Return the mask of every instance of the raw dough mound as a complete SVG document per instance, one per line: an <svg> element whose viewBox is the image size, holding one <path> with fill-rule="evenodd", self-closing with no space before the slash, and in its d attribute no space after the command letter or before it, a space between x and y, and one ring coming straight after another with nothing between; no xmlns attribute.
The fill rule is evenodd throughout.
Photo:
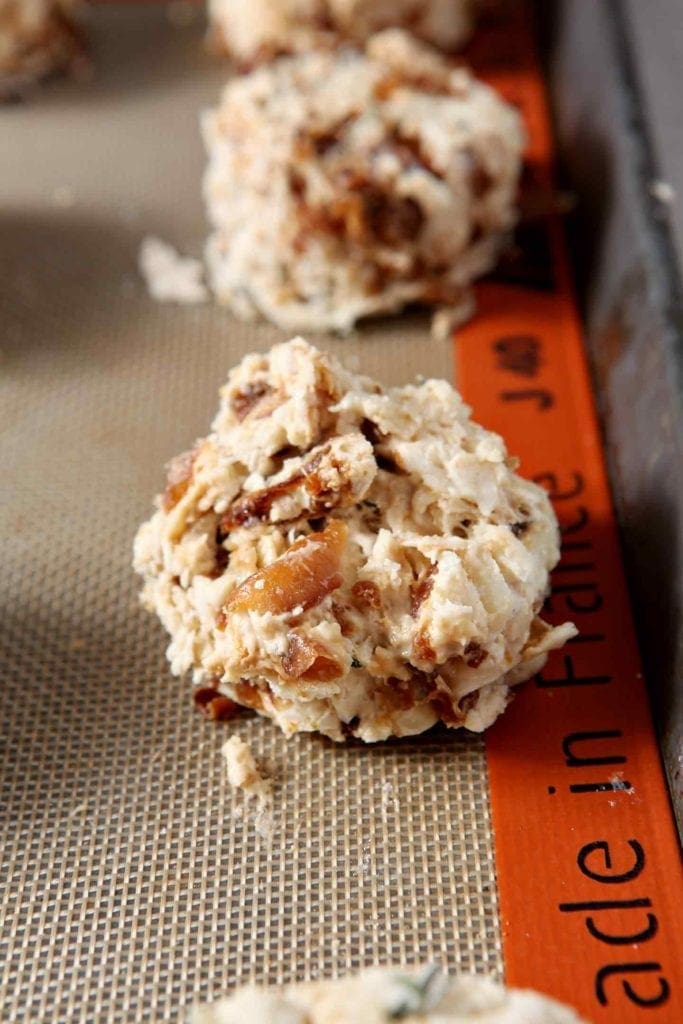
<svg viewBox="0 0 683 1024"><path fill-rule="evenodd" d="M556 1024L582 1024L574 1011L553 999L530 990L506 989L485 976L467 975L449 977L440 973L437 968L426 968L418 973L391 968L379 968L338 980L290 985L281 990L247 987L210 1005L196 1008L190 1016L191 1024L282 1024L380 1024L399 1019L407 1024Z"/></svg>
<svg viewBox="0 0 683 1024"><path fill-rule="evenodd" d="M71 13L79 0L0 0L0 99L16 95L31 83L39 80L54 72L67 70L83 57L82 44L70 19Z"/></svg>
<svg viewBox="0 0 683 1024"><path fill-rule="evenodd" d="M464 44L472 33L476 4L475 0L247 0L208 0L212 42L216 49L230 54L243 64L251 64L284 53L302 52L320 46L330 46L342 39L363 41L376 31L391 27L403 27L430 43L445 50L455 50Z"/></svg>
<svg viewBox="0 0 683 1024"><path fill-rule="evenodd" d="M576 633L570 623L554 629L539 618L550 571L559 558L557 524L545 491L518 476L501 438L471 422L468 409L446 381L436 380L389 390L343 369L336 360L297 338L262 355L250 355L230 374L210 436L170 464L167 487L151 520L141 527L135 543L135 568L145 577L143 603L158 614L172 638L168 654L174 673L193 672L194 680L274 719L286 733L317 730L339 741L352 734L368 741L423 732L439 720L480 732L507 706L510 687L539 671L548 653Z"/></svg>
<svg viewBox="0 0 683 1024"><path fill-rule="evenodd" d="M519 115L484 84L400 30L388 30L371 37L364 52L351 48L282 58L226 85L219 107L203 115L203 129L209 160L203 188L213 231L205 250L210 282L218 299L244 318L261 315L286 330L349 330L360 317L397 311L409 303L463 305L468 284L493 266L503 237L513 224L523 136Z"/></svg>

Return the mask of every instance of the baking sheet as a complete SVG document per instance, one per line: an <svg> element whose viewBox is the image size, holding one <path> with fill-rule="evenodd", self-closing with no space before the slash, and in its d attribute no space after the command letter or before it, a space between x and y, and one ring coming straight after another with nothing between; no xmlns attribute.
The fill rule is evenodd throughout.
<svg viewBox="0 0 683 1024"><path fill-rule="evenodd" d="M564 0L556 5L554 30L549 34L548 82L557 116L559 149L566 178L582 197L573 230L574 256L595 386L597 391L637 630L679 830L683 838L683 508L683 289L676 249L676 196L668 194L667 161L659 166L655 149L658 122L667 109L649 111L655 122L650 123L639 84L675 72L664 51L657 62L650 47L648 68L634 60L648 16L636 17L636 4L580 6ZM649 33L664 36L679 10L675 4L664 4L660 17L653 22ZM680 107L680 95L672 92L666 100L671 111Z"/></svg>
<svg viewBox="0 0 683 1024"><path fill-rule="evenodd" d="M448 968L503 973L484 750L479 738L440 733L412 742L342 748L315 737L284 738L261 719L215 726L192 710L189 684L171 678L164 656L165 638L160 626L137 605L138 583L130 569L132 538L162 483L164 462L207 430L226 371L248 350L266 348L284 336L271 326L244 326L213 305L190 308L157 305L147 297L134 269L141 237L152 232L196 254L206 230L198 186L204 161L197 126L197 110L214 100L227 71L203 53L201 25L179 28L168 21L164 8L116 5L90 13L96 74L92 84L53 83L25 104L0 109L0 319L0 463L3 570L0 585L0 672L3 865L0 877L0 1005L5 1020L159 1021L180 1019L182 1006L247 980L280 981L336 974L370 963L436 960ZM414 346L427 332L427 319L419 316L380 323L349 340L318 339L353 366L394 384L418 373L452 376L451 344ZM279 769L272 836L260 838L225 781L219 748L234 728Z"/></svg>
<svg viewBox="0 0 683 1024"><path fill-rule="evenodd" d="M575 611L587 615L579 642L555 657L487 737L490 777L481 740L436 731L421 740L339 748L318 737L282 738L269 723L254 719L221 726L206 722L191 708L190 686L169 677L161 628L140 610L129 562L132 537L162 479L162 463L206 430L225 371L247 350L268 347L283 336L272 327L240 325L212 305L182 310L148 300L134 270L139 240L152 231L197 254L206 230L197 187L204 162L196 122L198 108L214 100L226 72L201 51L201 26L177 28L157 9L115 7L92 13L97 77L87 88L57 82L27 106L0 110L0 180L8 185L0 219L0 315L3 324L0 404L3 555L1 668L4 857L0 897L0 1005L7 1020L179 1020L182 1007L248 979L276 981L341 973L368 963L436 960L450 968L505 974L512 983L536 985L575 1003L594 1021L677 1020L682 1003L675 973L680 958L681 870L621 579L614 524L572 294L549 183L552 147L526 6L512 2L495 46L482 32L471 46L476 65L521 108L531 132L522 229L494 280L479 287L480 314L458 337L459 380L483 419L510 437L527 470L544 476L566 530L590 529L568 546L555 578L558 601L599 590L608 600ZM410 316L377 324L351 339L315 338L348 362L393 384L421 372L453 378L452 345L426 343L426 318ZM234 727L277 772L274 827L265 838L225 783L219 749ZM580 868L597 849L623 863L622 846L643 856L616 880ZM618 739L607 760L572 759L564 745ZM594 768L615 762L625 769L603 778ZM648 1004L633 1002L617 968ZM538 358L517 360L533 341Z"/></svg>

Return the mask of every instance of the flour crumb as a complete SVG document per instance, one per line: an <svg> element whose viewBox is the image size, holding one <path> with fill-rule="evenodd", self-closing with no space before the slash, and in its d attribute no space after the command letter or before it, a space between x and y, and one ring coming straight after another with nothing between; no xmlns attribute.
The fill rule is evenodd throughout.
<svg viewBox="0 0 683 1024"><path fill-rule="evenodd" d="M667 182L660 180L653 180L650 185L650 191L651 195L664 205L670 205L676 200L677 196L676 192L672 185Z"/></svg>
<svg viewBox="0 0 683 1024"><path fill-rule="evenodd" d="M55 208L65 210L73 208L76 203L75 193L71 187L67 185L60 185L53 190L52 197L52 203Z"/></svg>
<svg viewBox="0 0 683 1024"><path fill-rule="evenodd" d="M399 809L399 804L394 794L394 787L392 783L388 782L382 786L381 799L381 808L384 817L390 812L397 813Z"/></svg>
<svg viewBox="0 0 683 1024"><path fill-rule="evenodd" d="M631 794L635 792L634 788L627 782L623 779L623 773L615 773L608 780L611 786L614 791L622 791Z"/></svg>
<svg viewBox="0 0 683 1024"><path fill-rule="evenodd" d="M249 810L249 804L254 801L253 814L249 815L258 834L267 839L272 834L273 820L273 806L272 779L262 773L250 748L238 735L233 735L223 746L221 750L226 763L228 781L233 788L243 792L246 800L245 806L235 808L235 818L246 818L245 810Z"/></svg>
<svg viewBox="0 0 683 1024"><path fill-rule="evenodd" d="M208 297L208 292L203 283L203 264L199 259L182 256L169 244L154 236L146 236L141 245L138 263L140 272L145 281L150 295L158 301L167 301L188 304L204 302Z"/></svg>

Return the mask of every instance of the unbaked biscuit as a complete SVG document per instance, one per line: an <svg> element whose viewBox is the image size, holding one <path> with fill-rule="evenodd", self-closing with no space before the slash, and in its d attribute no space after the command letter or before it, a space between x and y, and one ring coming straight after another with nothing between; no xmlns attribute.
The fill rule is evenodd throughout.
<svg viewBox="0 0 683 1024"><path fill-rule="evenodd" d="M0 0L0 99L15 96L29 85L55 72L71 69L84 61L82 42L70 17L79 0Z"/></svg>
<svg viewBox="0 0 683 1024"><path fill-rule="evenodd" d="M166 489L151 520L142 526L135 541L135 568L144 578L143 603L158 615L171 636L168 655L174 674L192 673L194 681L274 719L285 732L318 731L338 741L354 735L368 742L423 732L438 721L481 732L507 705L511 687L539 671L548 653L576 633L571 623L554 628L539 618L551 571L559 556L557 524L545 491L518 476L501 438L474 424L458 394L441 379L385 390L369 379L346 372L334 359L297 338L262 355L249 355L229 376L211 434L171 464Z"/></svg>
<svg viewBox="0 0 683 1024"><path fill-rule="evenodd" d="M203 191L213 231L205 249L209 280L218 300L243 317L263 316L286 330L349 330L360 317L395 311L415 302L456 307L467 301L467 285L492 267L504 237L516 220L515 203L524 137L518 113L485 84L400 30L387 30L370 38L365 51L349 48L280 59L226 85L220 105L203 117L203 131L209 159Z"/></svg>
<svg viewBox="0 0 683 1024"><path fill-rule="evenodd" d="M456 50L468 40L473 28L477 0L247 0L209 0L210 38L214 49L231 54L241 65L250 65L286 53L292 53L333 45L341 40L363 41L375 32L390 27L403 27L435 46L448 51Z"/></svg>
<svg viewBox="0 0 683 1024"><path fill-rule="evenodd" d="M195 1008L190 1015L190 1024L286 1024L380 1024L399 1019L407 1024L547 1024L583 1024L573 1010L546 996L533 991L513 988L507 989L485 976L467 975L448 977L435 968L426 968L419 972L379 967L348 978L290 985L281 989L246 987L210 1005Z"/></svg>

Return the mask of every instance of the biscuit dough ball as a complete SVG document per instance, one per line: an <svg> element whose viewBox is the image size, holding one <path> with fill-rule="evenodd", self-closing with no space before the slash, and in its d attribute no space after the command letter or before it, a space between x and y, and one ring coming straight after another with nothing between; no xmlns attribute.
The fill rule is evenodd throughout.
<svg viewBox="0 0 683 1024"><path fill-rule="evenodd" d="M338 741L353 734L367 741L420 733L439 721L480 732L505 709L512 686L539 671L548 653L576 633L571 623L554 628L539 618L550 573L559 556L557 523L545 491L518 476L501 438L474 424L458 394L442 379L385 390L371 380L348 372L334 359L297 338L262 355L249 355L229 376L210 435L170 464L166 488L151 519L140 528L135 543L134 566L144 579L143 603L158 615L171 636L168 655L174 674L191 672L196 685L209 686L275 720L285 732L318 731Z"/></svg>
<svg viewBox="0 0 683 1024"><path fill-rule="evenodd" d="M190 1017L190 1024L243 1024L246 1020L258 1024L376 1024L399 1019L407 1024L583 1024L573 1010L546 996L532 990L505 988L486 976L476 975L445 976L436 968L425 968L418 972L385 967L371 969L350 977L289 985L283 988L245 987L209 1005L195 1008Z"/></svg>
<svg viewBox="0 0 683 1024"><path fill-rule="evenodd" d="M398 29L372 36L364 52L353 48L282 58L226 85L219 107L203 116L203 129L209 159L203 190L212 230L206 252L210 283L218 299L244 318L261 315L286 330L349 330L360 317L397 311L409 303L462 305L468 284L493 266L503 237L513 225L523 137L519 115L490 88Z"/></svg>
<svg viewBox="0 0 683 1024"><path fill-rule="evenodd" d="M74 67L83 56L82 44L71 20L71 15L79 0L0 0L0 99L15 95L31 84L55 72L68 70Z"/></svg>
<svg viewBox="0 0 683 1024"><path fill-rule="evenodd" d="M209 0L209 15L212 43L216 49L232 55L241 65L251 65L284 53L302 52L316 47L333 45L341 40L364 41L375 32L390 27L405 28L435 46L448 51L456 50L469 39L474 25L476 0Z"/></svg>

